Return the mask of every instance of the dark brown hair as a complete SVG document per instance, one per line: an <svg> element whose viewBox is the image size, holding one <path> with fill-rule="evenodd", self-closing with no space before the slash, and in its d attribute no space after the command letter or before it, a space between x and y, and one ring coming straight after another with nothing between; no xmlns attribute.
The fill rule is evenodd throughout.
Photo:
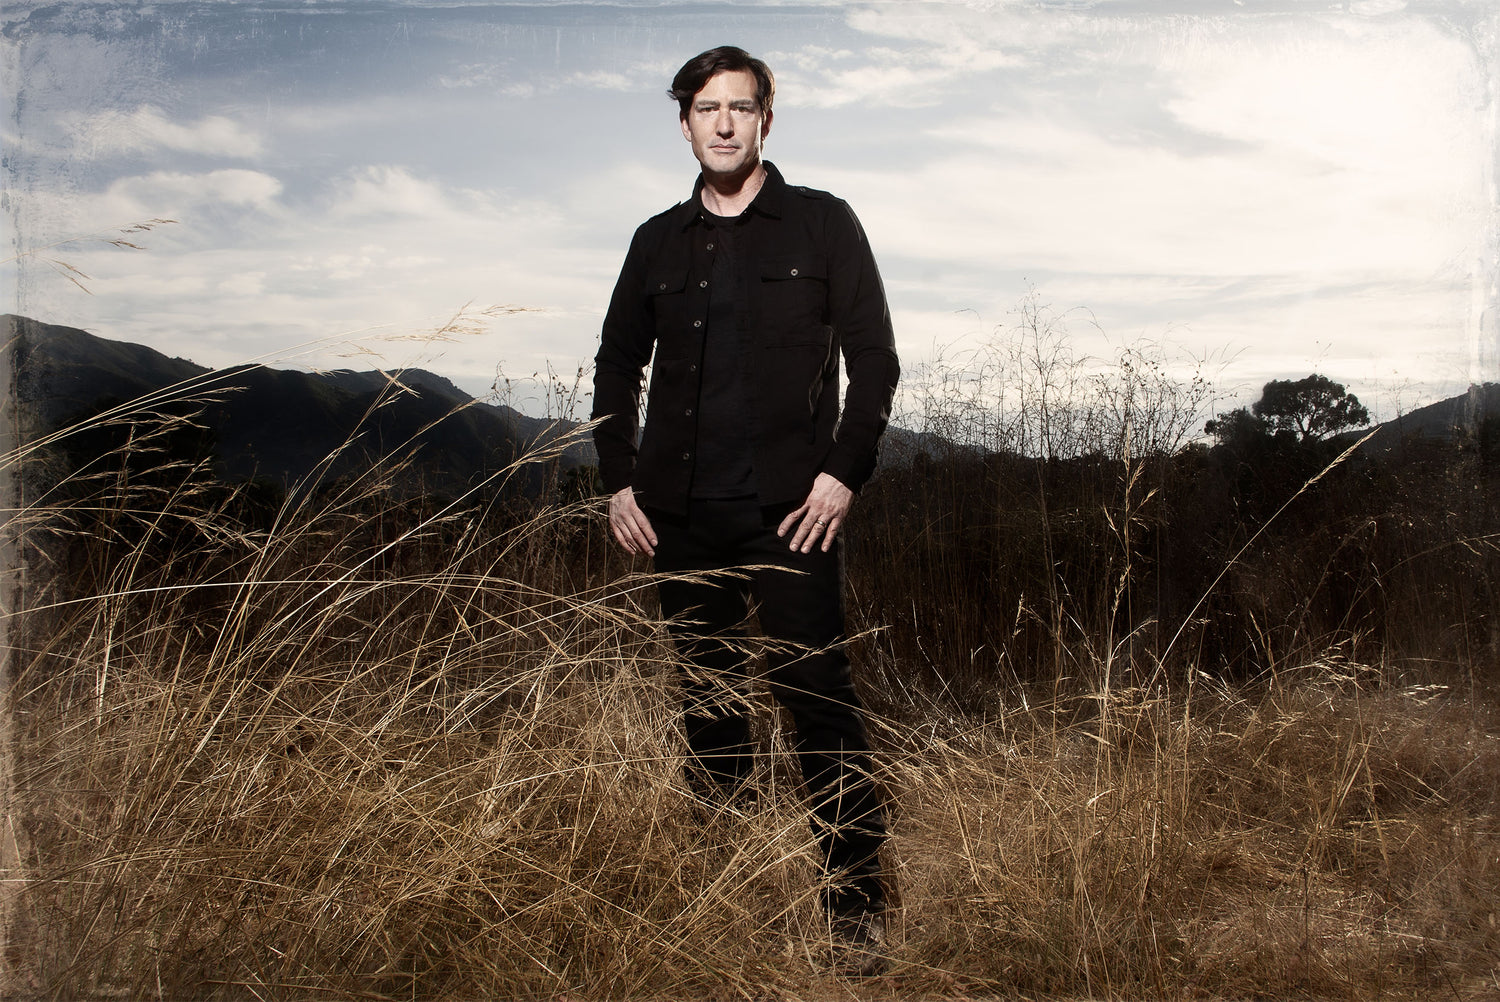
<svg viewBox="0 0 1500 1002"><path fill-rule="evenodd" d="M680 117L686 118L694 96L718 73L748 70L755 76L758 102L763 116L771 113L775 89L774 76L765 62L734 46L721 46L703 52L683 65L674 78L667 95L679 102Z"/></svg>

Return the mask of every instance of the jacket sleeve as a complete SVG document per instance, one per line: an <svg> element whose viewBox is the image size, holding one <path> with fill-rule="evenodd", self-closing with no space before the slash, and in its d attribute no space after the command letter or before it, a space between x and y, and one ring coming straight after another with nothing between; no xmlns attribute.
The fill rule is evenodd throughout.
<svg viewBox="0 0 1500 1002"><path fill-rule="evenodd" d="M857 492L874 472L879 440L888 423L899 371L892 321L878 268L861 224L847 204L839 200L828 216L826 240L830 250L829 273L830 321L840 342L847 378L845 399L830 452L822 470Z"/></svg>
<svg viewBox="0 0 1500 1002"><path fill-rule="evenodd" d="M654 343L654 324L644 292L647 249L646 223L635 233L613 293L601 332L600 346L595 361L592 419L603 419L593 431L601 478L608 494L616 493L631 484L638 450L639 415L644 369L651 359Z"/></svg>

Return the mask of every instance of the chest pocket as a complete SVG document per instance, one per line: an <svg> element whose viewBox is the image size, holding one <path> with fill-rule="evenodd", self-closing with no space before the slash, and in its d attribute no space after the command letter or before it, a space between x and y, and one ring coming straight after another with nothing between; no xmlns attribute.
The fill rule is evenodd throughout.
<svg viewBox="0 0 1500 1002"><path fill-rule="evenodd" d="M657 358L687 358L692 350L694 339L687 294L688 272L685 266L655 271L647 279L644 292L655 323Z"/></svg>
<svg viewBox="0 0 1500 1002"><path fill-rule="evenodd" d="M762 320L771 342L782 345L807 344L827 345L828 296L826 260L817 254L763 259L760 265L760 285Z"/></svg>

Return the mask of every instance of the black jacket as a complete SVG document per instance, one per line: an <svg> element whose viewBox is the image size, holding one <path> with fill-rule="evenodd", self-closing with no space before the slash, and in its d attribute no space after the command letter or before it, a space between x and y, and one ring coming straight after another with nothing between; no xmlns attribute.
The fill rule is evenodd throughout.
<svg viewBox="0 0 1500 1002"><path fill-rule="evenodd" d="M899 371L890 316L881 280L862 227L847 204L824 191L787 185L775 167L766 162L767 179L747 211L762 216L746 228L744 250L749 277L750 340L746 377L757 489L763 505L804 500L818 472L827 472L857 492L874 470L878 440L887 423ZM636 231L606 314L595 366L593 417L607 417L593 432L603 481L610 494L632 485L641 504L672 512L686 511L697 444L697 414L712 262L699 196L703 182L700 176L691 199L648 220ZM643 371L649 361L653 365L644 432L638 439L637 419ZM848 387L841 415L838 405L840 355L847 369Z"/></svg>

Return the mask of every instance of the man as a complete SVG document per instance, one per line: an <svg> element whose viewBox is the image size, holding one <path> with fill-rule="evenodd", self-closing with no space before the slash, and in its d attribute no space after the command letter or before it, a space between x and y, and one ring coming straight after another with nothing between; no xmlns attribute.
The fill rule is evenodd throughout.
<svg viewBox="0 0 1500 1002"><path fill-rule="evenodd" d="M795 720L797 752L829 881L824 899L835 933L848 945L876 955L885 900L878 855L885 831L879 796L871 779L867 739L846 656L839 537L855 493L872 473L899 371L883 286L863 230L847 204L825 192L789 185L760 154L772 123L774 79L766 64L731 46L706 51L681 67L669 93L679 102L680 127L702 169L691 198L647 221L636 231L604 321L595 373L595 439L614 538L627 553L652 555L660 572L697 572L692 580L662 580L660 602L678 649L695 668L684 682L684 717L696 786L718 800L745 792L753 757L744 709L723 692L740 690L745 674L743 649L734 639L753 595L763 633L773 641L767 655L767 682ZM653 369L644 429L637 429L642 374L649 361ZM840 357L849 382L841 413L838 402ZM710 572L762 564L746 576Z"/></svg>

